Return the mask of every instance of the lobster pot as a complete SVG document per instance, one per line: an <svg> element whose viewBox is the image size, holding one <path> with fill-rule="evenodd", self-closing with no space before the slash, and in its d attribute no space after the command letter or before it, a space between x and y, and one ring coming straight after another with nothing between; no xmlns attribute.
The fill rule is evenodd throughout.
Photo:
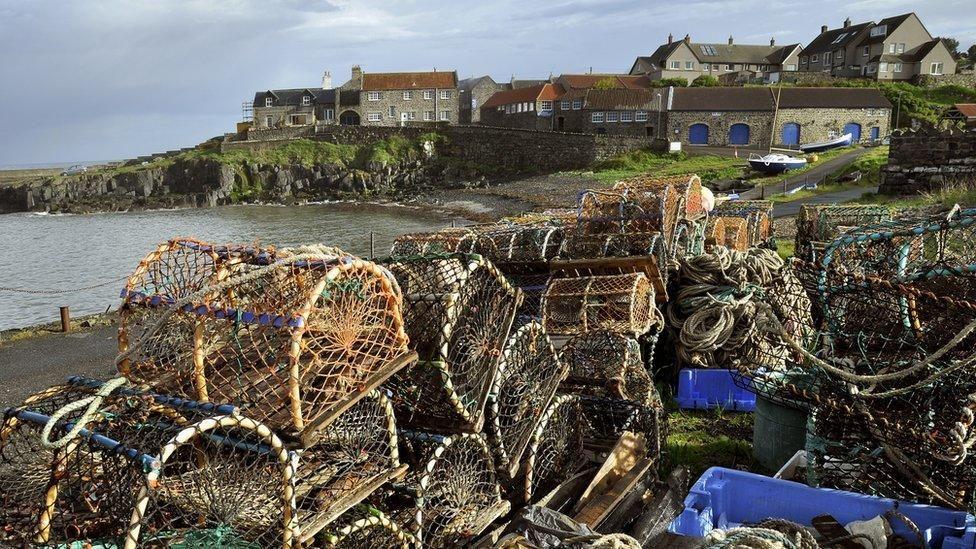
<svg viewBox="0 0 976 549"><path fill-rule="evenodd" d="M314 445L301 451L295 475L296 495L301 531L301 541L304 546L338 517L374 493L384 484L402 477L408 467L400 462L395 419L391 402L381 391L373 390L326 427Z"/></svg>
<svg viewBox="0 0 976 549"><path fill-rule="evenodd" d="M412 360L400 311L401 301L396 282L386 269L370 262L325 251L282 255L269 264L249 263L239 271L167 307L153 325L136 341L126 336L120 372L131 380L148 385L163 393L204 401L230 402L239 406L246 415L273 428L282 435L311 446L320 430L367 392ZM153 297L143 300L139 306L155 307Z"/></svg>
<svg viewBox="0 0 976 549"><path fill-rule="evenodd" d="M639 342L634 338L607 331L593 331L574 336L560 349L560 360L568 369L568 377L559 387L562 392L624 399L649 405L660 401L649 371L642 360Z"/></svg>
<svg viewBox="0 0 976 549"><path fill-rule="evenodd" d="M411 549L417 546L416 538L411 530L395 516L391 516L370 505L361 504L351 509L330 526L328 531L320 536L321 541L317 546L335 548L358 549L366 547Z"/></svg>
<svg viewBox="0 0 976 549"><path fill-rule="evenodd" d="M734 217L712 217L711 242L717 246L722 246L739 251L746 251L750 246L750 232L749 223L746 218Z"/></svg>
<svg viewBox="0 0 976 549"><path fill-rule="evenodd" d="M389 381L400 425L442 432L480 432L484 422L484 409L502 350L521 300L520 294L491 263L478 256L459 256L450 258L414 258L389 265L404 293L404 313L411 346L419 354L420 360L415 366L401 371Z"/></svg>
<svg viewBox="0 0 976 549"><path fill-rule="evenodd" d="M542 224L529 226L523 225L500 225L496 227L486 229L480 232L476 248L478 253L495 264L514 263L532 263L545 262L557 257L564 241L564 230L561 225Z"/></svg>
<svg viewBox="0 0 976 549"><path fill-rule="evenodd" d="M515 269L510 269L505 275L507 280L515 287L521 291L522 301L516 313L515 326L521 326L534 321L541 321L541 310L542 298L550 278L548 270L542 271Z"/></svg>
<svg viewBox="0 0 976 549"><path fill-rule="evenodd" d="M725 201L717 205L713 212L714 216L726 218L739 217L747 220L748 230L748 240L750 246L759 246L773 238L772 230L773 202L765 200L735 200L733 201Z"/></svg>
<svg viewBox="0 0 976 549"><path fill-rule="evenodd" d="M416 431L404 431L400 433L401 453L412 468L404 483L398 489L415 495L415 512L416 536L419 543L426 547L444 548L465 546L510 510L510 504L502 498L492 459L491 450L482 434L466 434L443 436Z"/></svg>
<svg viewBox="0 0 976 549"><path fill-rule="evenodd" d="M631 274L590 276L574 278L555 278L550 281L543 298L542 307L543 328L549 334L574 335L591 331L602 330L637 336L648 332L653 326L662 322L661 316L655 305L654 289L644 273L632 273Z"/></svg>
<svg viewBox="0 0 976 549"><path fill-rule="evenodd" d="M801 205L797 219L797 230L795 240L795 256L808 262L814 260L812 244L818 242L826 242L832 240L840 234L838 227L854 227L879 224L892 220L890 209L884 206L858 205Z"/></svg>
<svg viewBox="0 0 976 549"><path fill-rule="evenodd" d="M585 422L583 418L579 397L574 395L559 395L550 403L532 434L523 463L522 477L523 501L530 503L540 496L548 493L579 470L584 463L582 439Z"/></svg>
<svg viewBox="0 0 976 549"><path fill-rule="evenodd" d="M844 490L899 500L916 502L969 511L973 508L976 489L976 472L968 460L959 465L934 458L930 453L911 448L895 448L873 439L871 424L844 412L818 409L811 416L807 438L808 480L811 485Z"/></svg>
<svg viewBox="0 0 976 549"><path fill-rule="evenodd" d="M686 174L669 177L638 176L618 182L614 185L613 189L618 191L629 190L633 192L655 195L666 192L667 187L672 187L677 205L676 209L680 218L690 221L699 219L707 215L702 198L702 187L700 177L694 174Z"/></svg>
<svg viewBox="0 0 976 549"><path fill-rule="evenodd" d="M583 430L583 443L586 450L596 456L596 461L602 461L601 456L609 452L616 444L623 433L628 431L644 435L647 443L647 454L656 458L660 456L663 444L667 437L666 414L661 406L657 408L626 400L580 395L579 400L584 419Z"/></svg>
<svg viewBox="0 0 976 549"><path fill-rule="evenodd" d="M402 234L396 238L391 249L391 257L407 257L448 253L473 253L478 239L477 233L468 228L450 228L435 232L415 233Z"/></svg>
<svg viewBox="0 0 976 549"><path fill-rule="evenodd" d="M601 243L604 250L603 255L627 256L636 255L649 255L654 246L653 236L657 234L662 241L665 255L669 255L674 243L675 230L681 208L679 198L673 186L667 186L652 192L644 192L626 188L614 191L584 191L580 196L577 222L574 234L567 241L566 247L569 257L601 257L592 252Z"/></svg>
<svg viewBox="0 0 976 549"><path fill-rule="evenodd" d="M567 258L574 259L584 259L610 257L650 256L656 259L659 265L666 265L671 250L666 244L660 232L654 231L649 232L605 233L585 233L577 229L566 237L561 254Z"/></svg>
<svg viewBox="0 0 976 549"><path fill-rule="evenodd" d="M538 422L566 373L549 338L538 323L533 322L522 327L511 336L505 348L503 357L489 397L489 440L493 446L498 467L505 479L514 478L520 466L520 459Z"/></svg>

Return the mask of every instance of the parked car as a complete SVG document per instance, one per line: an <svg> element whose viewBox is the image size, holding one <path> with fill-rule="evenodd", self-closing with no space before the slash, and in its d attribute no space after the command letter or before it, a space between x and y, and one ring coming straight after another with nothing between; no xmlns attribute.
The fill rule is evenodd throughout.
<svg viewBox="0 0 976 549"><path fill-rule="evenodd" d="M62 176L74 175L88 172L88 166L84 165L74 165L67 168L61 172Z"/></svg>

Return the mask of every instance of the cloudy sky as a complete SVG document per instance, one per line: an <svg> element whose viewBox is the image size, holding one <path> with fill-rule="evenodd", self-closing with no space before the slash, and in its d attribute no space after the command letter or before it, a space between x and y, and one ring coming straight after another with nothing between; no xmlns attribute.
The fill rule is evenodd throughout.
<svg viewBox="0 0 976 549"><path fill-rule="evenodd" d="M725 41L731 32L737 41L763 43L774 35L779 43L808 43L822 25L838 26L847 15L858 22L916 10L932 34L959 38L964 49L976 40L976 19L971 0L820 0L812 4L807 0L533 0L145 0L0 0L0 165L118 159L193 144L232 129L241 116L241 103L261 88L319 86L323 70L332 70L336 85L348 78L350 65L359 63L368 71L457 69L461 77L486 74L502 79L584 71L619 72L628 70L635 56L650 53L671 32L678 38L689 32L696 41Z"/></svg>

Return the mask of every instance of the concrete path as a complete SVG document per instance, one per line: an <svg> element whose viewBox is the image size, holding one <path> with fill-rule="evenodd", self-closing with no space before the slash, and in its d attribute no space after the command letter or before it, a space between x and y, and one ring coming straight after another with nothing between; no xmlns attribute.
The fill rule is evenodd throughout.
<svg viewBox="0 0 976 549"><path fill-rule="evenodd" d="M764 196L768 197L775 194L780 194L787 190L792 190L810 183L819 182L839 168L852 162L871 149L859 147L819 164L807 171L790 177L783 182L776 183L763 186L758 186L740 193L741 199L759 199Z"/></svg>
<svg viewBox="0 0 976 549"><path fill-rule="evenodd" d="M24 398L37 391L62 382L71 375L81 375L105 379L116 375L114 361L117 354L117 328L113 326L103 326L90 330L81 330L67 334L55 333L3 344L0 348L0 407L20 404Z"/></svg>
<svg viewBox="0 0 976 549"><path fill-rule="evenodd" d="M859 198L865 193L872 192L876 192L878 188L875 186L862 186L831 193L827 193L789 202L775 203L773 211L774 218L797 215L801 205L808 204L836 204Z"/></svg>

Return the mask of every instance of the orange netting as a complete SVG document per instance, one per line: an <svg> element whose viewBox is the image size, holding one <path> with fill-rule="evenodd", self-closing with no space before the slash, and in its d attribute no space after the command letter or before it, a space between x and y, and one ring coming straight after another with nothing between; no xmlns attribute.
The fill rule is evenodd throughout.
<svg viewBox="0 0 976 549"><path fill-rule="evenodd" d="M714 245L727 247L739 251L745 251L750 247L749 228L749 223L747 219L738 217L714 217L712 224L712 230L710 240Z"/></svg>
<svg viewBox="0 0 976 549"><path fill-rule="evenodd" d="M598 330L639 335L646 333L655 325L661 325L663 321L660 313L655 306L654 290L646 275L642 273L603 275L572 278L557 278L550 281L543 297L542 311L543 327L547 333L572 335Z"/></svg>

